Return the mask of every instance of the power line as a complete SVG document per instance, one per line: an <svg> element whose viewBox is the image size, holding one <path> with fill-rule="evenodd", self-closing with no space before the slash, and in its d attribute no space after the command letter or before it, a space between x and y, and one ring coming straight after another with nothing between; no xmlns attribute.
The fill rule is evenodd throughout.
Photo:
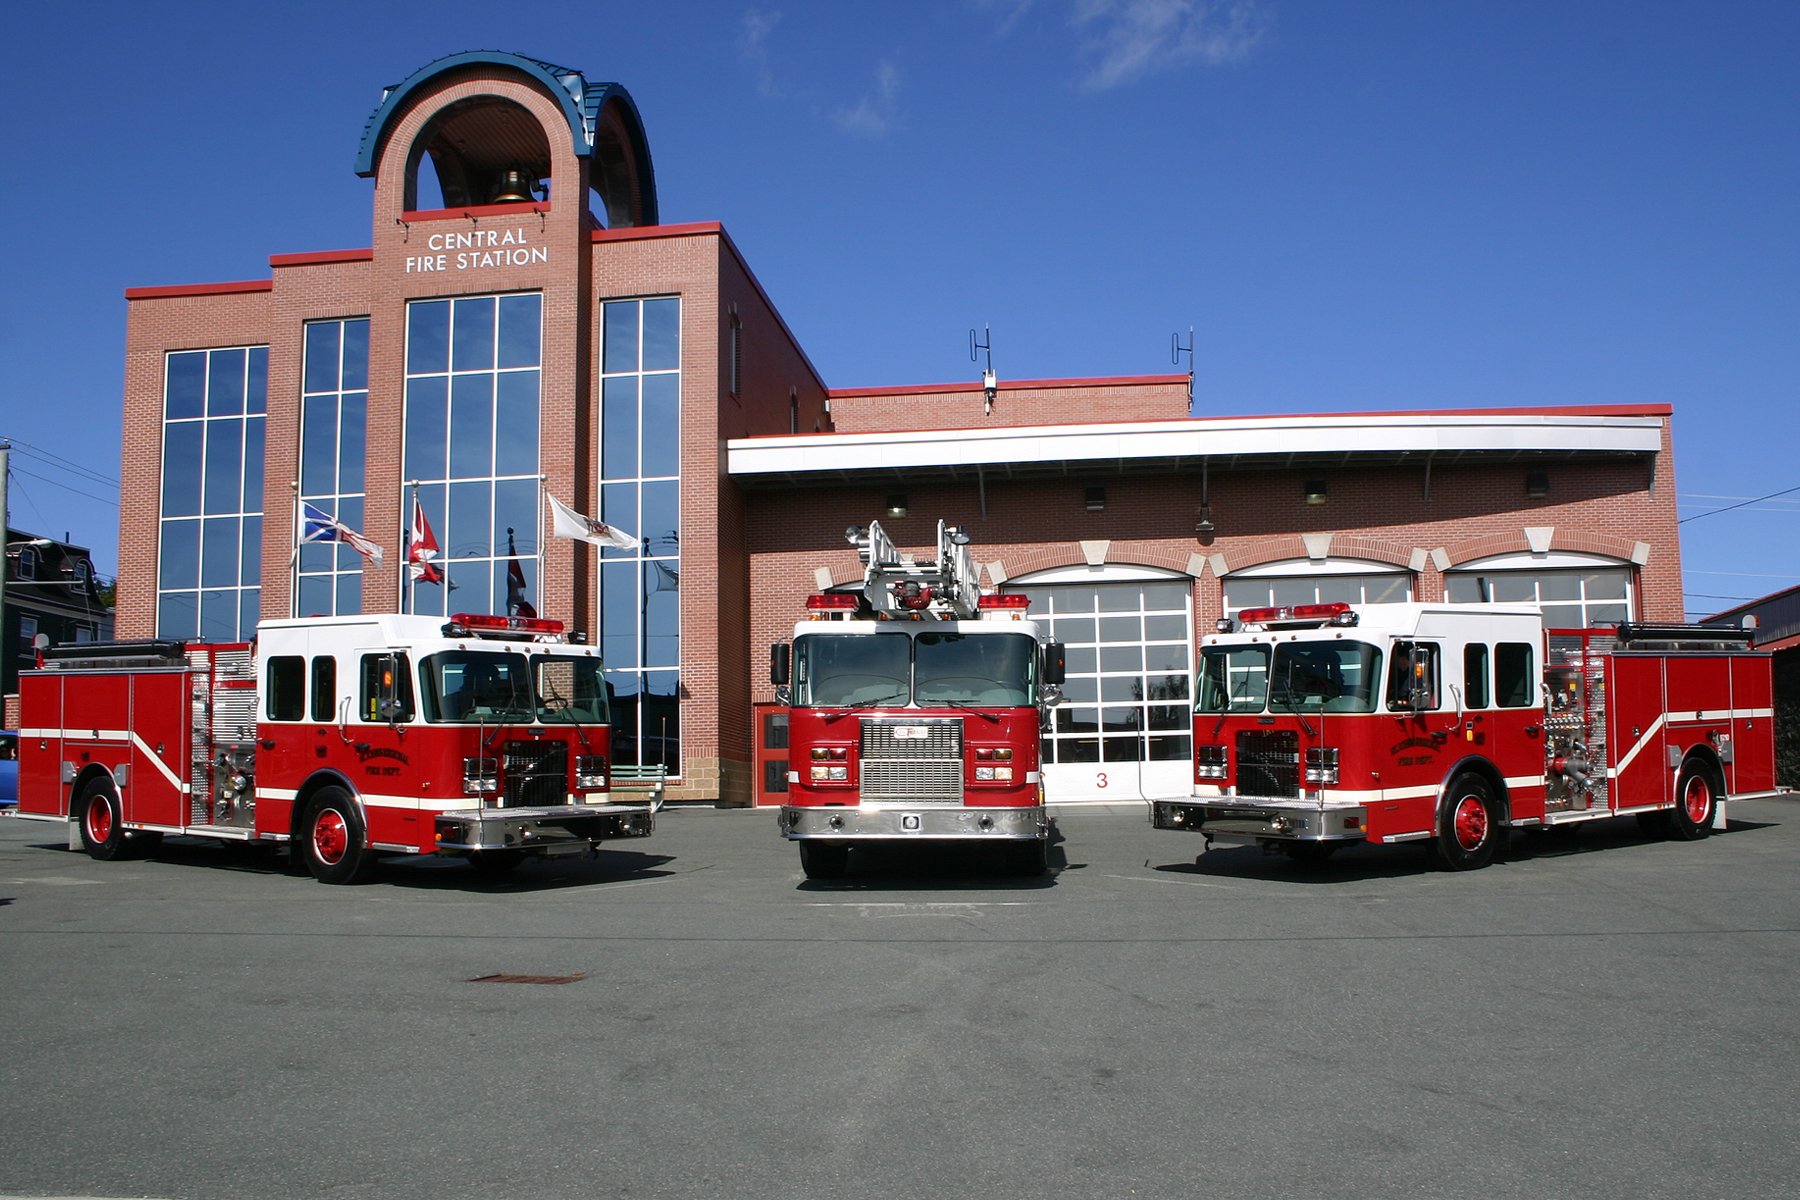
<svg viewBox="0 0 1800 1200"><path fill-rule="evenodd" d="M119 481L109 476L104 475L81 463L57 455L31 443L16 440L0 435L0 441L8 441L16 449L24 449L30 456L43 459L63 469L114 489L119 488Z"/></svg>
<svg viewBox="0 0 1800 1200"><path fill-rule="evenodd" d="M1707 516L1730 511L1800 491L1800 484L1776 492L1742 501L1738 503L1700 513L1689 517L1679 518L1677 523L1681 524Z"/></svg>

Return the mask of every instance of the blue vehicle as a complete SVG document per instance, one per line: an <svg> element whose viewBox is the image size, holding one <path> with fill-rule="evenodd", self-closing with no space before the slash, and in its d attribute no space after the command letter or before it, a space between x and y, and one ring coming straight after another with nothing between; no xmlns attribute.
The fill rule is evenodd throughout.
<svg viewBox="0 0 1800 1200"><path fill-rule="evenodd" d="M18 799L18 733L11 730L0 730L0 810L9 809L16 806Z"/></svg>

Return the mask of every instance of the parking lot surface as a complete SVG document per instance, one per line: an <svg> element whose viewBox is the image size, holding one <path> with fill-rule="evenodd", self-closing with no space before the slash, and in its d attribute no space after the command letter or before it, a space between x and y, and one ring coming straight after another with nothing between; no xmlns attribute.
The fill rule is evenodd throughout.
<svg viewBox="0 0 1800 1200"><path fill-rule="evenodd" d="M65 849L59 827L0 819L0 1194L176 1197L818 1197L1034 1196L1787 1197L1800 1174L1800 800L1733 803L1729 830L1694 844L1647 840L1629 820L1515 839L1508 860L1473 874L1435 871L1423 847L1357 848L1314 868L1240 848L1205 854L1195 836L1151 830L1140 806L1062 808L1049 876L1009 880L970 856L857 860L843 883L808 883L768 811L668 810L652 838L486 880L458 862L394 862L363 887L325 887L289 870L285 852L170 841L150 860L101 863Z"/></svg>

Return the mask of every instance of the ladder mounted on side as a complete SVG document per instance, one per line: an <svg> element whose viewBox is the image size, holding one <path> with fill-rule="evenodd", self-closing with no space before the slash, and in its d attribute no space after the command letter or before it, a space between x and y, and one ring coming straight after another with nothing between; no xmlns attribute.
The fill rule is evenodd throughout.
<svg viewBox="0 0 1800 1200"><path fill-rule="evenodd" d="M863 595L876 617L911 619L977 619L980 592L976 567L968 547L969 536L958 527L938 521L936 560L921 562L899 551L877 520L864 529L852 527L847 533L865 566Z"/></svg>

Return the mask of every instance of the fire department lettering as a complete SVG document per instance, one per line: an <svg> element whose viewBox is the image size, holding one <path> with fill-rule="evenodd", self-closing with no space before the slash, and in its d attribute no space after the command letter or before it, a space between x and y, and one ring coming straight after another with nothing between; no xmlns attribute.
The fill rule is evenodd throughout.
<svg viewBox="0 0 1800 1200"><path fill-rule="evenodd" d="M396 748L373 747L365 743L358 743L354 748L360 762L367 763L370 759L381 758L394 759L403 764L409 762L407 756Z"/></svg>
<svg viewBox="0 0 1800 1200"><path fill-rule="evenodd" d="M547 247L531 245L523 227L505 230L489 229L457 230L432 233L426 240L427 254L405 257L405 273L428 273L548 263Z"/></svg>

